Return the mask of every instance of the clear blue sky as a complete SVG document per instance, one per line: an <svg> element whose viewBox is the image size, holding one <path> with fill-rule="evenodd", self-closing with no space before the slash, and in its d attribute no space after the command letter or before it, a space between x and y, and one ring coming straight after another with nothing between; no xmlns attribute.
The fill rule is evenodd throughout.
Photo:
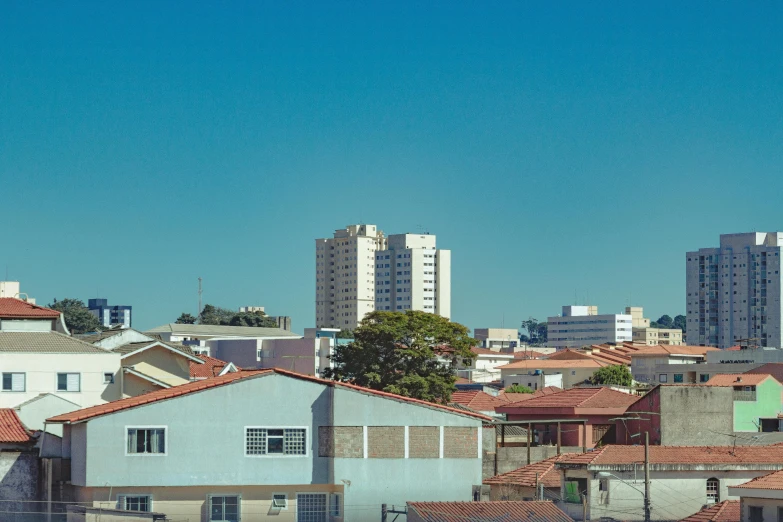
<svg viewBox="0 0 783 522"><path fill-rule="evenodd" d="M51 2L3 2L0 14L0 279L6 271L43 304L60 297L107 297L112 303L134 305L135 327L146 328L172 321L182 312L197 312L197 277L204 277L204 302L223 306L264 305L271 314L292 315L295 331L314 324L314 239L354 222L376 223L389 234L428 229L453 256L453 317L471 327L518 326L521 319L558 314L561 305L588 301L611 313L630 303L645 306L649 316L684 313L684 251L717 244L720 233L783 229L780 200L783 183L783 2L598 2L523 3L505 2L135 2L132 7L110 2Z"/></svg>

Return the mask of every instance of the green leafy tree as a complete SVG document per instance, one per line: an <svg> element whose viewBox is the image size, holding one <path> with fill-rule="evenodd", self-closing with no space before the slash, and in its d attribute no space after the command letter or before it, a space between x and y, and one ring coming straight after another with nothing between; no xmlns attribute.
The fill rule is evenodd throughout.
<svg viewBox="0 0 783 522"><path fill-rule="evenodd" d="M183 313L176 319L176 324L195 324L197 320L197 317L192 315L188 313Z"/></svg>
<svg viewBox="0 0 783 522"><path fill-rule="evenodd" d="M547 341L547 323L545 322L539 323L535 318L531 317L527 320L522 321L521 325L528 333L527 337L530 345L544 345Z"/></svg>
<svg viewBox="0 0 783 522"><path fill-rule="evenodd" d="M619 385L622 386L631 386L633 380L629 367L624 365L609 365L601 368L595 371L590 380L591 384Z"/></svg>
<svg viewBox="0 0 783 522"><path fill-rule="evenodd" d="M519 393L530 394L534 393L534 390L526 386L519 384L514 384L504 388L504 391L508 393Z"/></svg>
<svg viewBox="0 0 783 522"><path fill-rule="evenodd" d="M682 315L678 315L674 317L673 324L673 328L682 330L684 333L686 330L686 316Z"/></svg>
<svg viewBox="0 0 783 522"><path fill-rule="evenodd" d="M663 315L656 321L651 322L651 327L658 328L669 329L674 328L673 323L674 325L674 320L668 315Z"/></svg>
<svg viewBox="0 0 783 522"><path fill-rule="evenodd" d="M336 338L339 339L352 339L354 336L353 330L349 329L342 329L337 333Z"/></svg>
<svg viewBox="0 0 783 522"><path fill-rule="evenodd" d="M70 298L66 298L59 301L55 298L53 303L48 305L49 308L62 312L64 317L65 323L69 331L73 334L79 334L105 330L97 316L93 315L81 300Z"/></svg>
<svg viewBox="0 0 783 522"><path fill-rule="evenodd" d="M198 324L207 325L228 325L233 317L237 312L227 309L215 306L210 304L203 305L203 307L201 312L198 317Z"/></svg>
<svg viewBox="0 0 783 522"><path fill-rule="evenodd" d="M277 322L273 319L267 316L262 312L252 312L250 313L238 313L231 317L228 324L232 326L243 326L262 327L277 328L278 326Z"/></svg>
<svg viewBox="0 0 783 522"><path fill-rule="evenodd" d="M334 353L331 357L335 367L325 370L326 377L378 390L438 403L447 403L455 389L455 368L459 362L469 362L473 356L470 348L478 343L468 335L468 329L464 326L437 315L411 310L404 312L376 311L368 314L354 332L353 342L335 347ZM439 357L451 360L445 364Z"/></svg>
<svg viewBox="0 0 783 522"><path fill-rule="evenodd" d="M253 312L236 312L232 310L215 306L207 303L203 308L197 319L198 324L209 325L244 326L261 327L278 328L277 322L261 311Z"/></svg>

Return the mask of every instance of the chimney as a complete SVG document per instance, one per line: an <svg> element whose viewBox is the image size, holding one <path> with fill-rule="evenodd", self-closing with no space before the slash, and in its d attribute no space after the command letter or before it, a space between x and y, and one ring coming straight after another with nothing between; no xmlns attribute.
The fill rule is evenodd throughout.
<svg viewBox="0 0 783 522"><path fill-rule="evenodd" d="M743 377L739 376L736 378L736 382L742 382L742 378Z"/></svg>

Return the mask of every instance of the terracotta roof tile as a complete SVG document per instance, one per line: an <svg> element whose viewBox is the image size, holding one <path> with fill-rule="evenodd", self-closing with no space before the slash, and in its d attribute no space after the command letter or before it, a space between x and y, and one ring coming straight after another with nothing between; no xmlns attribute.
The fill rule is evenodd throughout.
<svg viewBox="0 0 783 522"><path fill-rule="evenodd" d="M533 350L521 350L512 353L515 359L527 359L546 358L547 354L539 351Z"/></svg>
<svg viewBox="0 0 783 522"><path fill-rule="evenodd" d="M24 425L13 408L2 408L0 411L0 443L13 443L28 442L32 440L31 433Z"/></svg>
<svg viewBox="0 0 783 522"><path fill-rule="evenodd" d="M783 443L765 446L650 446L650 464L778 464L783 465ZM605 465L628 465L643 462L644 458L644 446L608 445L600 449L564 459L560 462L568 464Z"/></svg>
<svg viewBox="0 0 783 522"><path fill-rule="evenodd" d="M466 391L457 391L452 393L451 401L463 405L475 411L490 411L494 412L496 406L506 404L506 401L497 397L494 397L483 391L477 390L468 390Z"/></svg>
<svg viewBox="0 0 783 522"><path fill-rule="evenodd" d="M633 356L645 356L668 355L700 355L704 356L708 352L718 350L717 348L705 346L670 345L656 345L639 349Z"/></svg>
<svg viewBox="0 0 783 522"><path fill-rule="evenodd" d="M775 378L768 374L757 374L716 374L705 383L708 386L748 386L757 385L769 378Z"/></svg>
<svg viewBox="0 0 783 522"><path fill-rule="evenodd" d="M704 508L700 511L680 521L681 522L739 522L741 518L740 500L729 500L714 504Z"/></svg>
<svg viewBox="0 0 783 522"><path fill-rule="evenodd" d="M0 318L51 318L56 319L62 314L58 311L32 304L22 300L14 298L0 298Z"/></svg>
<svg viewBox="0 0 783 522"><path fill-rule="evenodd" d="M426 522L495 522L499 520L510 520L524 522L574 522L568 516L551 502L547 501L491 501L487 502L409 502L407 506Z"/></svg>
<svg viewBox="0 0 783 522"><path fill-rule="evenodd" d="M529 487L535 487L536 483L536 476L538 475L539 481L544 483L544 487L553 488L561 486L561 478L560 473L555 466L556 462L572 455L567 453L559 456L554 456L536 463L524 466L515 470L489 478L484 480L483 484L490 484L501 485L508 484Z"/></svg>
<svg viewBox="0 0 783 522"><path fill-rule="evenodd" d="M562 389L556 386L547 386L547 387L537 390L532 393L513 393L502 391L497 397L509 403L520 402L544 395L549 395L558 392L563 391Z"/></svg>
<svg viewBox="0 0 783 522"><path fill-rule="evenodd" d="M225 361L202 354L203 355L197 355L198 358L204 361L204 364L199 364L194 362L190 362L190 379L201 379L210 378L218 376L229 363Z"/></svg>
<svg viewBox="0 0 783 522"><path fill-rule="evenodd" d="M509 404L502 407L502 412L513 413L519 413L513 408L555 408L562 407L585 408L611 408L626 407L637 401L640 397L615 390L608 387L599 387L597 388L574 388L536 397L517 403Z"/></svg>
<svg viewBox="0 0 783 522"><path fill-rule="evenodd" d="M257 370L246 370L235 372L212 378L199 380L165 389L158 390L138 396L123 399L78 410L50 418L46 422L59 423L72 423L85 421L96 417L129 409L151 403L230 384L239 380L274 374L278 374L322 384L328 386L337 386L372 395L380 396L399 401L452 412L488 421L493 420L488 416L421 400L366 388L348 383L332 381L277 368Z"/></svg>
<svg viewBox="0 0 783 522"><path fill-rule="evenodd" d="M783 490L783 470L759 477L755 478L750 481L733 487L739 488L758 489Z"/></svg>
<svg viewBox="0 0 783 522"><path fill-rule="evenodd" d="M477 347L470 347L471 352L477 355L486 355L499 356L507 358L513 358L513 353L508 353Z"/></svg>
<svg viewBox="0 0 783 522"><path fill-rule="evenodd" d="M593 358L588 357L584 359L565 359L567 360L549 358L545 359L529 359L517 360L511 363L496 368L503 370L514 369L533 370L537 369L568 368L599 368L607 365L606 363Z"/></svg>

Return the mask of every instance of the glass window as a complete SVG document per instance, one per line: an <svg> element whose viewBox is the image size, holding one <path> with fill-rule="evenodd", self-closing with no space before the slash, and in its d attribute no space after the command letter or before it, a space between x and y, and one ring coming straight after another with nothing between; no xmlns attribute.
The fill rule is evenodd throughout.
<svg viewBox="0 0 783 522"><path fill-rule="evenodd" d="M2 373L2 391L25 392L25 373Z"/></svg>
<svg viewBox="0 0 783 522"><path fill-rule="evenodd" d="M710 504L719 502L719 480L715 478L711 478L707 480L706 487L707 503Z"/></svg>
<svg viewBox="0 0 783 522"><path fill-rule="evenodd" d="M269 428L247 427L245 437L246 455L301 455L303 456L307 454L306 442L306 428Z"/></svg>
<svg viewBox="0 0 783 522"><path fill-rule="evenodd" d="M309 494L297 494L297 522L327 522L327 494L323 493L311 493Z"/></svg>
<svg viewBox="0 0 783 522"><path fill-rule="evenodd" d="M674 374L673 378L673 382L676 383L683 383L683 374Z"/></svg>
<svg viewBox="0 0 783 522"><path fill-rule="evenodd" d="M104 373L104 384L113 384L114 382L114 374L109 372L105 372L107 373Z"/></svg>
<svg viewBox="0 0 783 522"><path fill-rule="evenodd" d="M158 428L127 428L127 454L166 454L165 433L166 429L162 427Z"/></svg>
<svg viewBox="0 0 783 522"><path fill-rule="evenodd" d="M709 380L709 374L700 374L699 378L701 383L708 382Z"/></svg>
<svg viewBox="0 0 783 522"><path fill-rule="evenodd" d="M666 383L668 379L668 378L667 374L660 374L659 377L659 382L664 383Z"/></svg>
<svg viewBox="0 0 783 522"><path fill-rule="evenodd" d="M57 373L57 391L80 392L80 373Z"/></svg>
<svg viewBox="0 0 783 522"><path fill-rule="evenodd" d="M120 495L118 498L118 508L123 510L145 512L151 512L152 498L150 495Z"/></svg>
<svg viewBox="0 0 783 522"><path fill-rule="evenodd" d="M233 496L216 496L214 495L209 497L209 503L210 521L229 522L239 522L240 506L240 497L235 495Z"/></svg>
<svg viewBox="0 0 783 522"><path fill-rule="evenodd" d="M763 522L763 507L757 506L749 506L749 516L750 522Z"/></svg>
<svg viewBox="0 0 783 522"><path fill-rule="evenodd" d="M287 510L288 506L288 499L287 494L272 494L272 507L283 510Z"/></svg>

